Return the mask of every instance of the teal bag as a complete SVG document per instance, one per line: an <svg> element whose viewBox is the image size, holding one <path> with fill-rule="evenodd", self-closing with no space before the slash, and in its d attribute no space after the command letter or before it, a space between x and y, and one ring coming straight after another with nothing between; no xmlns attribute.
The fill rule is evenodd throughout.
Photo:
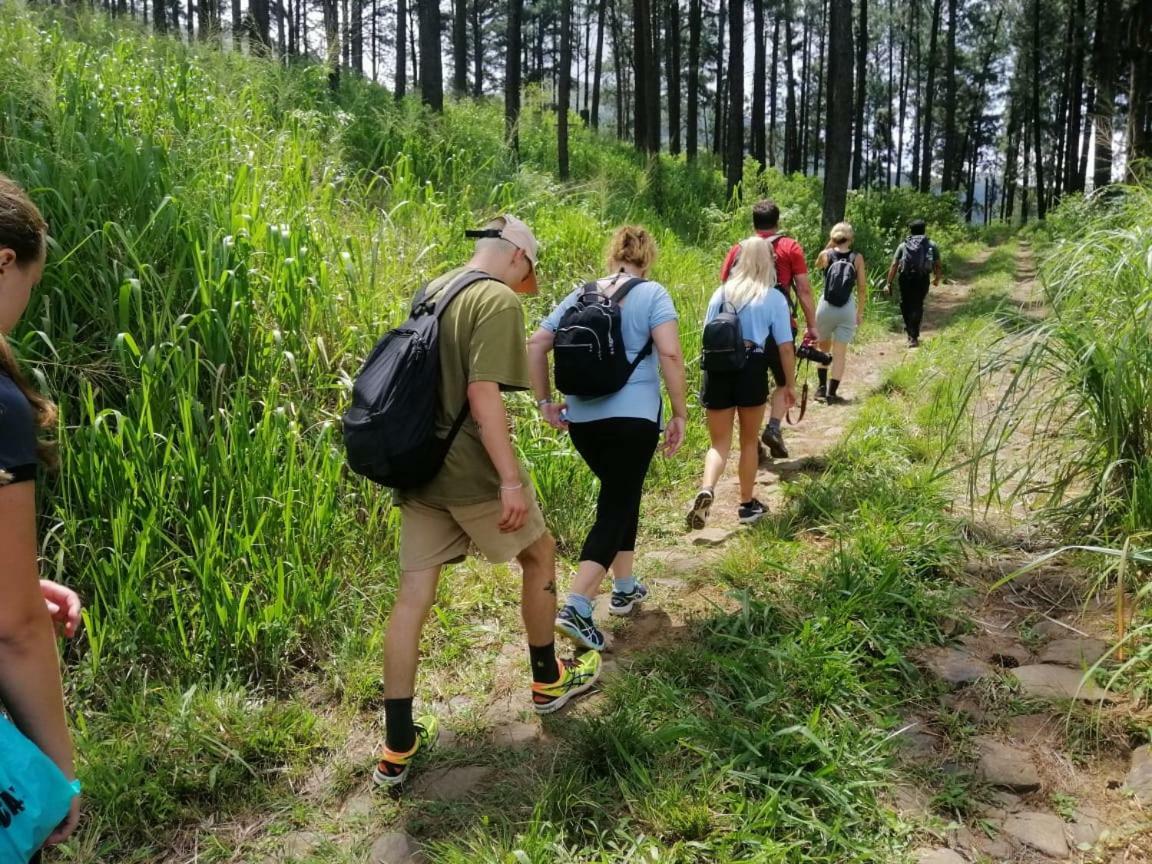
<svg viewBox="0 0 1152 864"><path fill-rule="evenodd" d="M26 863L41 849L45 841L67 816L73 799L80 791L79 781L69 782L53 761L6 719L0 715L0 861Z"/></svg>

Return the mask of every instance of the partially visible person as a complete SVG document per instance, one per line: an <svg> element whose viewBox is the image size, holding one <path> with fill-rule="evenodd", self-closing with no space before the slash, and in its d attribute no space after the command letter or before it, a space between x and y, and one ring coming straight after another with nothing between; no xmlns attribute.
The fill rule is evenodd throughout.
<svg viewBox="0 0 1152 864"><path fill-rule="evenodd" d="M806 327L804 341L813 342L817 339L815 310L804 249L796 240L779 233L780 209L773 200L762 200L752 207L752 218L755 236L770 240L775 258L776 274L776 288L786 297L792 316L794 337L798 331L795 316L796 299L803 312ZM773 458L787 459L789 454L782 435L781 425L788 409L783 403L786 371L782 355L773 343L765 347L765 354L776 388L773 394L769 420L761 438ZM740 252L740 244L735 244L728 252L720 272L720 283L727 281Z"/></svg>
<svg viewBox="0 0 1152 864"><path fill-rule="evenodd" d="M852 250L854 230L848 222L839 222L831 229L828 244L818 257L816 265L824 274L824 290L817 309L816 316L820 350L832 353L831 368L823 366L818 369L819 384L814 398L829 404L839 404L845 401L838 391L845 372L848 345L852 340L862 320L867 298L866 268L863 256Z"/></svg>
<svg viewBox="0 0 1152 864"><path fill-rule="evenodd" d="M775 291L776 269L771 243L767 238L753 237L742 242L740 253L728 279L713 295L705 315L705 326L716 320L726 306L735 311L747 352L742 367L736 371L704 371L701 398L706 414L711 446L706 455L702 482L687 517L689 530L698 530L705 527L714 499L715 487L723 473L731 450L734 420L739 420L739 474L740 496L737 518L743 524L754 523L766 515L767 509L755 496L755 483L759 460L759 435L769 393L769 365L765 348L770 344L779 354L785 379L780 398L786 410L795 402L795 371L794 336L788 304L781 291Z"/></svg>
<svg viewBox="0 0 1152 864"><path fill-rule="evenodd" d="M407 779L413 759L438 738L439 723L433 714L413 719L413 700L422 628L435 598L443 565L461 562L473 547L492 563L516 559L522 568L522 610L532 676L532 706L540 714L553 712L593 685L599 673L601 657L592 651L574 660L557 660L552 626L556 610L555 547L532 490L531 482L515 454L502 392L529 389L522 306L517 294L536 293L537 242L527 225L511 216L502 216L484 226L468 263L431 281L424 295L429 302L478 271L491 277L464 286L440 317L440 380L437 399L437 435L445 438L464 405L470 415L451 444L442 468L425 486L396 494L400 513L400 582L385 636L385 747L373 777L377 785L393 787Z"/></svg>
<svg viewBox="0 0 1152 864"><path fill-rule="evenodd" d="M591 398L568 395L564 402L554 401L548 374L548 357L565 314L576 305L586 287L575 289L547 317L528 343L533 388L538 407L552 427L568 430L575 447L600 482L595 521L583 545L576 578L555 623L556 631L582 646L599 651L605 647L604 637L593 621L593 607L606 572L612 571L613 583L609 613L624 616L649 596L647 587L635 579L634 562L643 487L648 468L660 442L663 410L660 382L663 376L673 412L664 429L664 454L672 457L683 443L687 416L685 371L678 331L678 316L671 297L662 285L646 277L657 255L656 242L645 228L627 225L614 232L607 256L608 275L595 282L596 291L609 298L628 290L619 305L622 338L627 358L635 366L621 389L606 396Z"/></svg>
<svg viewBox="0 0 1152 864"><path fill-rule="evenodd" d="M886 277L885 292L890 296L893 279L899 271L900 305L909 347L919 347L924 304L929 291L930 280L933 287L939 287L942 274L942 258L938 246L926 236L926 221L918 218L908 223L909 235L897 248Z"/></svg>
<svg viewBox="0 0 1152 864"><path fill-rule="evenodd" d="M17 184L0 174L0 599L0 705L17 729L53 761L68 781L75 781L72 743L66 720L60 668L53 627L55 621L69 637L79 626L80 602L75 592L39 577L35 487L39 467L54 464L54 449L41 438L56 426L56 406L29 384L18 367L6 337L22 316L45 267L47 226L38 209ZM48 838L47 845L56 845L71 836L79 820L79 796L75 796L68 816Z"/></svg>

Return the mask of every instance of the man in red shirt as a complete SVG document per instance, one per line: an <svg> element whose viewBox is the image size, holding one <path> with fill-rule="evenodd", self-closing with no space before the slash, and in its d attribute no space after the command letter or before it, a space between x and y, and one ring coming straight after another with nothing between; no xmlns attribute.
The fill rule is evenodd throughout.
<svg viewBox="0 0 1152 864"><path fill-rule="evenodd" d="M806 327L804 341L815 341L817 337L814 329L815 313L804 250L796 240L778 233L780 209L772 200L763 200L754 205L752 211L754 229L758 236L772 239L777 272L777 288L784 293L793 312L793 332L798 332L795 316L796 303L792 295L793 289L803 311ZM777 387L773 390L770 419L762 435L762 440L774 458L787 458L789 454L782 439L781 424L787 410L783 396L783 388L786 378L778 347L770 341L764 350ZM729 250L721 270L721 282L727 281L738 254L740 245L736 244Z"/></svg>

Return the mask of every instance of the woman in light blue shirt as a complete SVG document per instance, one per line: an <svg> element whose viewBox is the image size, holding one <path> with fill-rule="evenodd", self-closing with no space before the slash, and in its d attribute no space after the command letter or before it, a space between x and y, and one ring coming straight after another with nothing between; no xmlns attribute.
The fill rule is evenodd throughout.
<svg viewBox="0 0 1152 864"><path fill-rule="evenodd" d="M647 597L647 589L634 578L633 566L644 478L660 440L662 414L661 373L673 408L664 435L664 452L672 456L682 444L687 416L685 375L675 307L665 287L651 280L635 284L620 304L621 333L627 358L634 362L651 340L655 350L638 363L621 390L599 398L567 397L567 402L557 403L551 399L548 360L561 319L576 303L585 287L572 291L543 322L529 342L529 363L537 404L551 426L568 431L576 448L600 482L596 518L582 549L579 568L570 594L556 621L556 631L595 651L604 648L604 637L593 621L592 610L601 582L610 568L614 579L609 612L624 616ZM609 297L631 279L645 278L656 256L656 242L642 226L624 226L613 235L607 258L610 275L597 281L597 290Z"/></svg>
<svg viewBox="0 0 1152 864"><path fill-rule="evenodd" d="M724 470L731 450L734 420L738 417L740 450L739 466L740 500L737 516L741 523L750 524L763 517L768 511L754 496L756 472L759 464L759 432L769 394L769 367L764 349L769 340L778 345L785 374L785 401L789 407L795 402L794 387L795 363L790 311L784 295L775 289L776 271L773 245L766 239L755 237L743 241L730 277L713 295L705 315L705 326L716 318L726 303L736 310L748 354L742 368L729 372L704 372L701 399L706 412L711 445L706 455L702 485L687 516L689 530L699 530L705 526L714 498L714 489Z"/></svg>

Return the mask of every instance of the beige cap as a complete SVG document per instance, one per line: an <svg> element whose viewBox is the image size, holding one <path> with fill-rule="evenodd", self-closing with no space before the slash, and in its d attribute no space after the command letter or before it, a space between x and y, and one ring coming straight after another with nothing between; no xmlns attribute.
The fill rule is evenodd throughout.
<svg viewBox="0 0 1152 864"><path fill-rule="evenodd" d="M506 214L499 216L497 221L502 221L503 225L500 230L500 237L524 252L531 265L531 271L520 287L520 291L530 294L536 293L538 286L536 274L536 268L538 261L538 242L527 224L513 216Z"/></svg>

